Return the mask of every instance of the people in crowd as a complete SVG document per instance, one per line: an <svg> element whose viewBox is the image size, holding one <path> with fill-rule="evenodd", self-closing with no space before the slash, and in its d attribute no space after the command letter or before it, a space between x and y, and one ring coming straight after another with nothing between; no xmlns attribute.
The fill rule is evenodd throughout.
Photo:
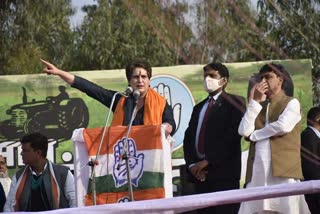
<svg viewBox="0 0 320 214"><path fill-rule="evenodd" d="M285 94L284 89L286 82L291 80L289 74L281 64L271 63L263 65L259 72L260 80L251 88L247 109L241 121L238 132L250 142L246 176L246 188L299 182L303 178L301 166L300 147L300 122L301 118L300 109L300 104L297 99ZM309 213L308 208L303 195L296 195L287 197L273 198L244 202L240 206L239 214L264 213L285 213L296 214Z"/></svg>
<svg viewBox="0 0 320 214"><path fill-rule="evenodd" d="M21 154L23 162L25 166L16 172L13 177L10 189L4 208L4 212L29 211L44 211L62 208L76 207L75 190L74 179L72 174L68 168L62 165L55 164L47 159L48 141L47 137L39 133L32 133L22 137L21 142Z"/></svg>
<svg viewBox="0 0 320 214"><path fill-rule="evenodd" d="M0 183L1 183L4 190L6 196L7 196L10 188L11 182L11 180L9 176L8 175L8 171L7 166L6 159L1 153L0 156Z"/></svg>
<svg viewBox="0 0 320 214"><path fill-rule="evenodd" d="M307 114L307 126L301 134L301 146L302 168L303 175L305 181L314 180L320 180L320 106L315 106L310 109ZM313 214L319 213L320 209L320 193L316 193L314 194L306 194L305 197L306 201L311 212Z"/></svg>
<svg viewBox="0 0 320 214"><path fill-rule="evenodd" d="M132 113L135 115L132 125L158 125L165 124L166 135L173 134L176 127L171 106L169 106L165 99L150 87L150 79L152 75L152 69L149 63L142 59L137 59L127 64L125 71L128 84L133 90L138 92L138 98L132 94L127 97L121 96L116 96L114 103L111 110L114 112L113 119L111 126L118 125L129 125ZM44 60L41 60L45 66L44 72L58 76L73 87L85 93L91 97L97 100L109 108L111 105L112 99L116 91L106 89L78 76L76 76L70 73L57 68L52 64ZM135 108L135 103L137 111L133 112Z"/></svg>
<svg viewBox="0 0 320 214"><path fill-rule="evenodd" d="M220 63L210 63L203 67L203 83L205 91L208 93L208 97L196 105L194 107L188 127L185 132L183 148L184 150L184 157L190 181L194 183L196 194L238 189L241 171L241 137L238 133L238 126L245 110L245 99L239 96L227 93L225 90L229 79L229 71L226 66ZM210 207L197 210L197 213L207 213L214 214L216 213L227 214L237 213L240 205L240 203Z"/></svg>

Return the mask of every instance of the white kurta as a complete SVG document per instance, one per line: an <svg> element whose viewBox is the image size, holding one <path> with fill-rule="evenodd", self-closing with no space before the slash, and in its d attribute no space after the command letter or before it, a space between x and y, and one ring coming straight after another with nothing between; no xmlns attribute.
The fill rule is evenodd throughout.
<svg viewBox="0 0 320 214"><path fill-rule="evenodd" d="M7 196L10 189L11 181L12 180L8 177L4 177L6 178L0 178L0 181L3 187L4 191L6 195Z"/></svg>
<svg viewBox="0 0 320 214"><path fill-rule="evenodd" d="M297 179L291 179L272 176L271 153L270 142L269 138L272 136L281 135L290 132L301 119L300 108L300 102L296 99L292 99L279 117L277 121L270 123L268 121L268 115L269 105L267 106L265 127L255 131L255 120L263 107L257 102L251 99L248 105L247 110L239 126L239 134L243 136L250 136L250 140L256 142L255 149L255 154L251 181L247 184L247 188L261 186L266 186L279 184L301 182ZM304 198L304 195L296 195L287 197L273 198L261 200L251 201L241 203L239 214L245 214L258 213L262 211L275 211L280 213L297 214L308 214L310 212Z"/></svg>

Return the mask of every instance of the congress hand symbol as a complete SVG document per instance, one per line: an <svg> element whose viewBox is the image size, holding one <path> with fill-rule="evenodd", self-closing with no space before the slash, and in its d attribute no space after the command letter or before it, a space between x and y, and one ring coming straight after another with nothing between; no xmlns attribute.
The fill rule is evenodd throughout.
<svg viewBox="0 0 320 214"><path fill-rule="evenodd" d="M116 188L126 184L128 182L127 177L127 172L125 159L128 158L128 162L132 184L136 186L138 186L138 182L141 177L143 173L144 159L144 154L142 153L138 154L137 149L135 143L132 139L129 138L127 142L128 147L128 151L126 155L127 157L124 156L125 152L124 152L126 140L126 138L124 138L118 142L114 147L114 155L113 176Z"/></svg>
<svg viewBox="0 0 320 214"><path fill-rule="evenodd" d="M180 129L179 128L181 115L181 107L182 107L181 103L179 103L173 104L172 101L171 91L169 86L162 83L159 84L153 88L156 91L167 100L168 104L172 107L173 111L174 118L176 125L176 130Z"/></svg>

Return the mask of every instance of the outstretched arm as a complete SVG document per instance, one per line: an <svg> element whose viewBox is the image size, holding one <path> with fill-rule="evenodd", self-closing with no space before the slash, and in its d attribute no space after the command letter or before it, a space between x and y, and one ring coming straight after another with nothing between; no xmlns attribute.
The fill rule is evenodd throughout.
<svg viewBox="0 0 320 214"><path fill-rule="evenodd" d="M42 70L45 72L50 75L57 75L63 80L69 84L72 85L74 82L75 76L72 74L68 72L64 71L60 69L59 69L52 64L42 59L40 59L41 61L45 66L46 67Z"/></svg>

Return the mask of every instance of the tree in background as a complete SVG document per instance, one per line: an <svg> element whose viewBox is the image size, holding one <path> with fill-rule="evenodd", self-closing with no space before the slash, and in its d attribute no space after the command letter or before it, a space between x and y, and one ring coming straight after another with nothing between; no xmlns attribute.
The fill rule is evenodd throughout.
<svg viewBox="0 0 320 214"><path fill-rule="evenodd" d="M205 0L201 0L196 2L193 6L196 12L196 18L195 22L196 30L196 38L192 43L193 47L197 52L193 59L199 63L203 64L211 61L232 62L253 60L255 55L248 46L249 41L247 41L252 33L252 29L250 27L251 22L247 22L247 19L253 20L253 12L250 8L250 2L247 0L231 1L233 0L219 0L215 1Z"/></svg>
<svg viewBox="0 0 320 214"><path fill-rule="evenodd" d="M77 30L77 36L75 42L76 46L73 59L72 69L78 70L91 69L108 69L123 68L126 63L136 57L147 57L150 62L153 66L158 66L171 65L183 63L183 59L180 55L180 46L192 36L188 27L174 14L172 14L170 10L177 5L175 4L169 7L161 1L151 1L147 0L139 1L113 0L115 1L98 1L98 5L87 6L83 9L87 14L82 25ZM180 32L183 27L184 33ZM178 31L177 35L174 34Z"/></svg>
<svg viewBox="0 0 320 214"><path fill-rule="evenodd" d="M16 74L39 73L42 67L39 61L40 57L48 59L59 66L72 70L108 69L123 68L128 61L136 57L146 57L153 66L164 66L184 64L204 64L211 61L231 62L254 61L273 59L283 59L312 58L313 64L314 104L320 104L320 64L319 49L320 39L319 35L320 29L320 0L302 0L298 1L290 0L257 0L257 11L253 11L250 7L250 0L200 0L196 1L178 0L142 0L138 1L124 0L97 0L97 4L91 5L86 5L83 9L87 14L82 25L74 29L70 28L69 18L75 13L71 6L71 0L44 0L36 4L30 0L1 0L0 5L0 74Z"/></svg>
<svg viewBox="0 0 320 214"><path fill-rule="evenodd" d="M315 106L320 104L320 84L319 80L320 76L320 20L320 0L299 0L301 1L289 0L285 1L279 0L258 0L258 14L257 25L261 32L263 32L262 36L255 38L261 41L253 44L267 59L287 59L310 58L312 59L313 67L313 79L314 101Z"/></svg>
<svg viewBox="0 0 320 214"><path fill-rule="evenodd" d="M0 40L1 51L0 58L0 74L22 74L37 73L42 67L39 62L40 57L49 59L59 65L64 65L69 48L72 43L72 33L69 26L69 18L73 13L71 6L71 0L44 0L36 4L33 0L2 0L0 3L0 20L1 25Z"/></svg>
<svg viewBox="0 0 320 214"><path fill-rule="evenodd" d="M137 4L132 1L125 1L127 6L143 23L148 29L152 31L167 48L173 50L174 54L174 64L187 64L191 63L189 57L190 56L189 51L190 41L194 36L192 33L190 23L187 23L185 17L189 10L188 4L188 0L155 0L151 1L147 0L142 0L144 1L140 1L140 6L134 6ZM143 10L144 6L147 8Z"/></svg>

